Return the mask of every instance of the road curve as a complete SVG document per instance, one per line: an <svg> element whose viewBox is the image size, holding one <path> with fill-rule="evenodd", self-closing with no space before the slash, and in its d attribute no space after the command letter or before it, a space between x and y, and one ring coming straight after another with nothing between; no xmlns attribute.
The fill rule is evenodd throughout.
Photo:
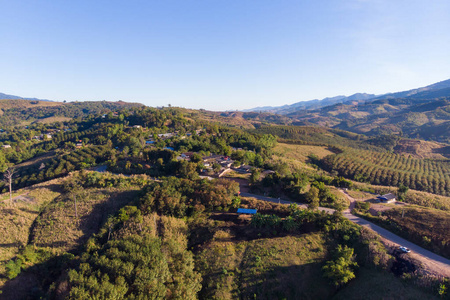
<svg viewBox="0 0 450 300"><path fill-rule="evenodd" d="M419 260L437 273L444 276L450 277L450 260L436 254L417 245L412 243L373 223L359 217L351 214L349 210L343 212L343 216L352 222L370 229L376 232L382 237L393 244L407 247L412 251L411 255ZM283 204L297 203L301 208L307 208L307 205L285 200L262 196L249 193L241 193L240 195L244 197L250 197L265 201ZM335 209L320 207L319 210L328 212L329 213L333 213Z"/></svg>

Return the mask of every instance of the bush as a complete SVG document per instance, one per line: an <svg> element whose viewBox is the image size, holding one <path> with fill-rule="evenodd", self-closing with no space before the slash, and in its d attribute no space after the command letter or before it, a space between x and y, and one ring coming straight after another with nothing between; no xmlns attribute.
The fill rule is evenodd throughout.
<svg viewBox="0 0 450 300"><path fill-rule="evenodd" d="M19 275L23 267L23 262L21 259L17 259L14 261L15 260L10 260L6 265L6 275L9 279L13 279Z"/></svg>
<svg viewBox="0 0 450 300"><path fill-rule="evenodd" d="M355 204L355 209L359 210L360 211L365 213L369 211L370 207L370 203L368 202L364 202L356 201Z"/></svg>

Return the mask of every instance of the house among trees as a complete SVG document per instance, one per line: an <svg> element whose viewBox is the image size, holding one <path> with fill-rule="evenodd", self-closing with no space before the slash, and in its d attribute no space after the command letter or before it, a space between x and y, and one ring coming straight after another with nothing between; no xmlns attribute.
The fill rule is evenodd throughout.
<svg viewBox="0 0 450 300"><path fill-rule="evenodd" d="M162 134L158 134L158 137L164 139L162 140L166 139L171 138L177 135L175 134L177 133L166 133Z"/></svg>
<svg viewBox="0 0 450 300"><path fill-rule="evenodd" d="M3 148L7 149L5 148L11 148L11 145L3 145Z"/></svg>
<svg viewBox="0 0 450 300"><path fill-rule="evenodd" d="M184 153L183 153L180 155L181 157L182 158L189 161L193 155L195 153L193 152L186 152Z"/></svg>
<svg viewBox="0 0 450 300"><path fill-rule="evenodd" d="M377 197L381 202L386 203L392 203L396 201L396 195L395 195L392 193L387 193L389 194L382 195Z"/></svg>
<svg viewBox="0 0 450 300"><path fill-rule="evenodd" d="M238 172L243 174L250 173L251 173L251 169L252 167L248 165L243 165L238 168L233 169Z"/></svg>

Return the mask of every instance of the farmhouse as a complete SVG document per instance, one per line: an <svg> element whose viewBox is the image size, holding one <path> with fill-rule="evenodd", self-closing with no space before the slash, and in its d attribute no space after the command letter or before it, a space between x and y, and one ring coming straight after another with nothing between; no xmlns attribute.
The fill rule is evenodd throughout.
<svg viewBox="0 0 450 300"><path fill-rule="evenodd" d="M381 202L386 203L392 203L396 201L396 196L394 194L390 193L383 195L377 197Z"/></svg>

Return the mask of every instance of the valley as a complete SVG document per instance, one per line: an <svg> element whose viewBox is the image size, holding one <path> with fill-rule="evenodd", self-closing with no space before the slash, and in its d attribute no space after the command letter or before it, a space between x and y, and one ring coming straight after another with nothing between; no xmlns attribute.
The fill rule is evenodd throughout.
<svg viewBox="0 0 450 300"><path fill-rule="evenodd" d="M0 165L3 172L10 169L14 177L1 183L0 224L0 288L5 299L83 299L89 297L125 299L152 294L157 298L218 299L338 299L383 298L434 299L439 297L439 290L448 286L449 275L450 174L446 137L435 131L435 138L426 140L398 135L395 130L388 132L359 131L348 128L317 126L310 122L302 126L296 117L268 113L214 112L173 107L155 108L124 102L82 102L50 104L27 100L2 100ZM392 193L397 203L382 203L377 197ZM239 214L238 208L256 210L256 214ZM425 124L408 124L412 133ZM411 253L399 253L399 246L410 247ZM355 113L354 118L365 118L370 115ZM373 288L374 282L385 288ZM443 114L441 125L448 121ZM325 107L320 114L332 109Z"/></svg>

